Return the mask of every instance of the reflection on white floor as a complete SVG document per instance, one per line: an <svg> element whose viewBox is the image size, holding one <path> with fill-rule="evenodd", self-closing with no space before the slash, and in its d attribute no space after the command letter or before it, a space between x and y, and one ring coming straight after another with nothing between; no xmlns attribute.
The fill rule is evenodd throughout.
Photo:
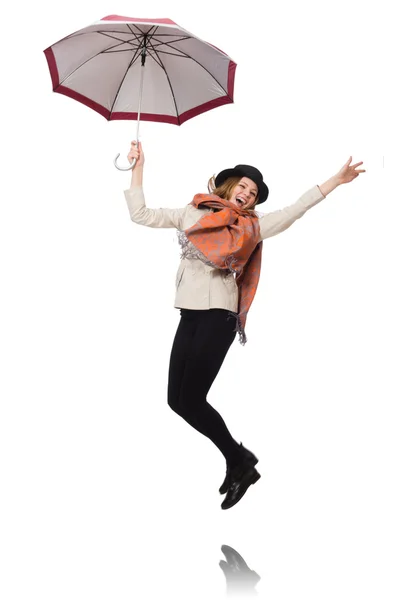
<svg viewBox="0 0 397 600"><path fill-rule="evenodd" d="M235 595L254 596L258 594L257 590L255 588L256 584L261 580L260 576L254 571L250 569L241 555L234 549L227 545L222 545L221 549L225 556L226 560L220 560L219 564L226 578L227 595Z"/></svg>

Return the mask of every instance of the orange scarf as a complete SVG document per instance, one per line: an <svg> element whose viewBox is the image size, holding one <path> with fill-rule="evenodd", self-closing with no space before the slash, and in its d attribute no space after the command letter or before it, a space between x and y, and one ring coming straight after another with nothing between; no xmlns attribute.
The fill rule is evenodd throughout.
<svg viewBox="0 0 397 600"><path fill-rule="evenodd" d="M229 313L237 318L236 330L243 346L247 340L245 329L247 314L255 296L260 274L263 243L260 239L258 215L250 213L215 195L203 194L196 194L190 204L197 208L206 207L220 209L216 212L206 214L192 226L183 232L178 232L179 242L183 249L181 257L192 256L216 268L229 271L236 274L236 281L238 288L238 314Z"/></svg>

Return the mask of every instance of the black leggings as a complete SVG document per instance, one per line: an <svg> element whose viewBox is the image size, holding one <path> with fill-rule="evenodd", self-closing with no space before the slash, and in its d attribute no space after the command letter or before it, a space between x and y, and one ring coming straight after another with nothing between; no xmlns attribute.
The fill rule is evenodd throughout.
<svg viewBox="0 0 397 600"><path fill-rule="evenodd" d="M238 445L229 432L224 421L219 413L207 402L206 396L218 373L228 351L236 336L236 319L226 309L193 310L186 309L180 309L181 318L176 333L171 352L169 369L168 390L168 403L171 408L195 429L210 439L219 449L224 456L229 465L234 466L238 461L239 456Z"/></svg>

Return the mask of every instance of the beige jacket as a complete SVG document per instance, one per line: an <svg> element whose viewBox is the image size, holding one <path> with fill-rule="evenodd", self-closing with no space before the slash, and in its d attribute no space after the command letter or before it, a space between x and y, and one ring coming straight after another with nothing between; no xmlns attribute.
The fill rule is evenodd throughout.
<svg viewBox="0 0 397 600"><path fill-rule="evenodd" d="M234 275L219 269L206 265L198 259L184 258L180 263L175 280L176 292L174 308L200 309L221 308L236 312L238 311L238 290ZM210 208L198 209L189 204L184 207L171 209L164 208L152 209L146 207L145 200L142 187L136 187L124 191L131 219L134 223L155 228L175 228L181 231L186 230L194 224L205 214L214 210ZM293 204L282 209L267 213L257 213L261 215L259 219L261 240L275 235L289 228L294 222L305 214L307 210L320 202L324 197L317 185L310 189Z"/></svg>

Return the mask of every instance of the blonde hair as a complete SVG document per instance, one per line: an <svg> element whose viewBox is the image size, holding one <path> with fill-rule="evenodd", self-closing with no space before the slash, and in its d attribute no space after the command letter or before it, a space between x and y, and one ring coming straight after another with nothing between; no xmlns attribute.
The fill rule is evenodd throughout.
<svg viewBox="0 0 397 600"><path fill-rule="evenodd" d="M239 176L235 177L230 177L225 180L222 184L217 187L215 184L215 175L209 179L207 186L209 193L216 195L226 200L230 200L233 191L236 185L240 182L242 177ZM254 209L260 196L257 196L254 203L249 209L244 209L248 212L255 212Z"/></svg>

